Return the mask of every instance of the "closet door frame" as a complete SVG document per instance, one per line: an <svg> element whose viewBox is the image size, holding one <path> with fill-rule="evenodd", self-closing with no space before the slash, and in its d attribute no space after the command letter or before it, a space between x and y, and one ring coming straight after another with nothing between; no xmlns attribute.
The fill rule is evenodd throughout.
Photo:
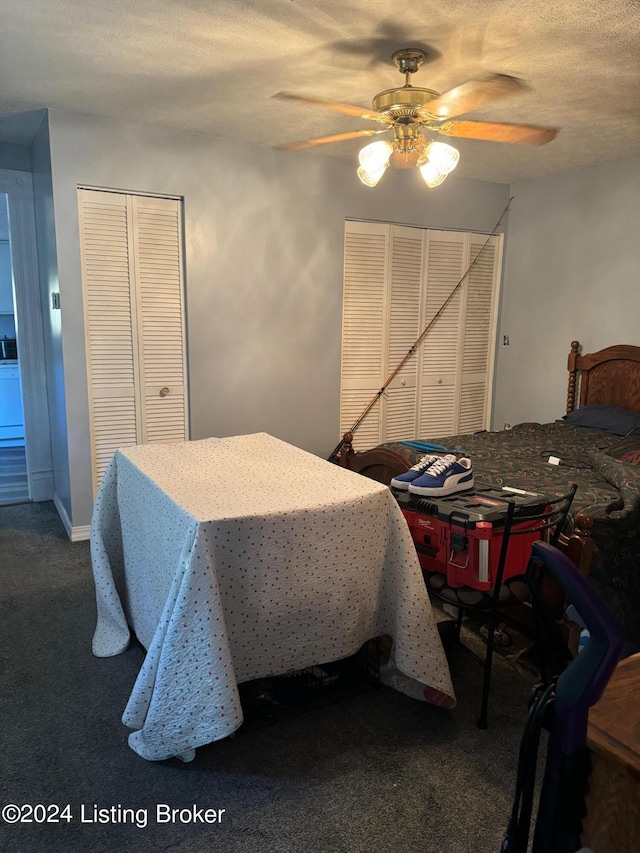
<svg viewBox="0 0 640 853"><path fill-rule="evenodd" d="M51 447L49 410L46 375L45 324L48 295L41 287L38 264L35 215L32 176L30 172L0 169L0 192L7 195L11 260L14 281L15 313L17 333L18 360L21 379L27 473L30 500L36 502L50 500L54 497L54 480Z"/></svg>

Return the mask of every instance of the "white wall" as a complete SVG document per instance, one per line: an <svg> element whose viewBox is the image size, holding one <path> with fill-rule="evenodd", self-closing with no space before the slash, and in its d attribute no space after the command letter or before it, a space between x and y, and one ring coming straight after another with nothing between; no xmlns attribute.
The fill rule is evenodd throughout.
<svg viewBox="0 0 640 853"><path fill-rule="evenodd" d="M566 366L571 340L580 340L586 353L617 343L640 345L640 160L600 166L512 185L513 201L510 212L499 341L505 333L510 336L510 347L498 349L493 420L493 428L528 420L543 422L557 419L565 413L567 380Z"/></svg>
<svg viewBox="0 0 640 853"><path fill-rule="evenodd" d="M76 188L80 185L184 196L188 338L192 439L264 431L325 457L339 441L338 420L344 218L370 218L437 227L490 231L508 199L508 186L451 178L439 189L428 191L415 170L389 171L377 189L366 188L357 180L354 163L310 154L283 153L162 128L111 121L55 111L49 112L56 239L62 306L62 327L71 484L71 515L74 526L89 524L92 500Z"/></svg>

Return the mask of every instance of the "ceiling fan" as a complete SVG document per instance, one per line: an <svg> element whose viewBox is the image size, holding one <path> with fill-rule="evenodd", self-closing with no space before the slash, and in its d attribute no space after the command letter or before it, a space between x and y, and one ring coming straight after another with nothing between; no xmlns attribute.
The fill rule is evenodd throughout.
<svg viewBox="0 0 640 853"><path fill-rule="evenodd" d="M372 110L335 101L280 92L272 97L320 106L344 114L375 122L382 127L353 131L278 145L277 150L299 150L342 141L392 132L392 140L381 140L365 146L360 153L358 175L367 186L376 186L393 157L395 166L417 165L427 186L438 186L458 163L459 153L453 146L431 140L425 132L451 137L459 137L516 144L543 145L553 140L558 133L557 129L532 125L494 123L453 119L490 103L525 90L526 86L518 78L501 74L494 74L468 81L442 94L430 89L411 86L411 77L425 60L427 53L415 47L395 51L391 58L400 72L405 75L405 85L379 92L372 100Z"/></svg>

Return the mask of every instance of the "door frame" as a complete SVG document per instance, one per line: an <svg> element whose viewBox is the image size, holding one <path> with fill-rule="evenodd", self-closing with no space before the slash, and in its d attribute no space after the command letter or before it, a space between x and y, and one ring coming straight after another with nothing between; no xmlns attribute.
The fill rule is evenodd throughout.
<svg viewBox="0 0 640 853"><path fill-rule="evenodd" d="M14 304L17 335L18 361L21 379L24 420L26 460L30 499L34 501L51 500L54 493L53 472L45 364L44 325L42 298L39 275L32 176L30 172L0 169L0 192L8 196L9 236L14 288Z"/></svg>

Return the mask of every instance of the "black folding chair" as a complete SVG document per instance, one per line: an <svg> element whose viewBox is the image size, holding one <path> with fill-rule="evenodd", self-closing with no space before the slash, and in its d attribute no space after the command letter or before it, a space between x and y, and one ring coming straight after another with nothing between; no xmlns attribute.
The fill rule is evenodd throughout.
<svg viewBox="0 0 640 853"><path fill-rule="evenodd" d="M496 629L499 623L499 609L502 602L510 597L510 592L503 582L510 544L514 537L532 534L555 545L565 523L577 488L575 483L565 495L546 502L544 508L538 507L517 506L516 501L508 501L508 508L502 532L502 540L497 565L490 568L495 579L492 590L481 593L473 587L438 587L430 573L426 572L425 577L430 594L445 604L457 609L454 640L482 664L484 671L480 714L477 725L482 729L488 728L488 703ZM465 615L481 615L487 622L487 644L484 659L478 656L461 641L461 627ZM527 570L528 554L522 565L522 576Z"/></svg>

